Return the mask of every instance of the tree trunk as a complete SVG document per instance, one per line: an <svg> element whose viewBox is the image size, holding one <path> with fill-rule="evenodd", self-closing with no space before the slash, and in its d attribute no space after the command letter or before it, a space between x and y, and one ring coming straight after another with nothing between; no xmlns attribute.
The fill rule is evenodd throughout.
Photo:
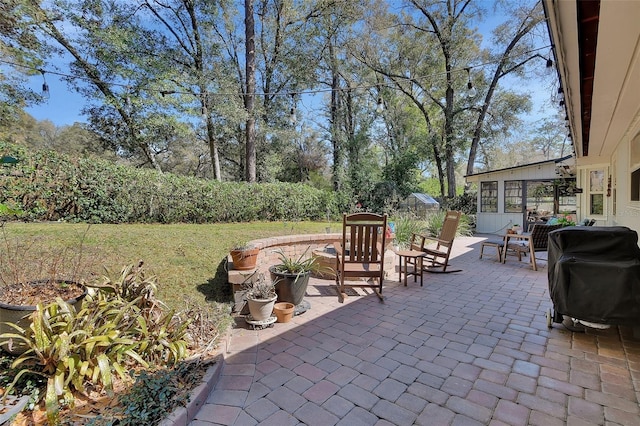
<svg viewBox="0 0 640 426"><path fill-rule="evenodd" d="M256 80L255 71L255 24L253 0L245 0L245 35L246 57L246 88L244 98L245 108L247 115L245 134L245 178L247 182L256 182L256 134L254 113Z"/></svg>
<svg viewBox="0 0 640 426"><path fill-rule="evenodd" d="M213 170L214 174L214 179L221 182L221 174L219 156L216 142L215 137L213 121L211 119L208 112L208 109L205 105L204 110L206 115L205 118L207 130L207 135L210 157Z"/></svg>
<svg viewBox="0 0 640 426"><path fill-rule="evenodd" d="M537 2L520 24L519 30L506 47L499 62L489 86L484 102L480 109L477 121L475 126L468 158L466 175L473 175L478 147L486 115L494 93L499 81L499 79L521 67L529 61L540 56L536 54L528 57L505 70L504 68L510 59L510 55L521 39L533 30L544 17L540 10L540 6Z"/></svg>
<svg viewBox="0 0 640 426"><path fill-rule="evenodd" d="M339 77L337 61L335 54L335 50L331 39L328 44L330 58L332 82L331 85L330 116L330 130L333 153L333 157L332 174L334 191L339 191L342 187L344 176L342 165L344 156L342 143L340 141L339 110L340 97L339 88Z"/></svg>
<svg viewBox="0 0 640 426"><path fill-rule="evenodd" d="M454 142L453 121L454 116L453 112L454 100L453 79L451 74L450 57L447 45L443 43L443 50L445 58L445 65L447 72L447 85L444 112L444 155L447 185L447 197L452 198L455 196L456 185L455 178Z"/></svg>

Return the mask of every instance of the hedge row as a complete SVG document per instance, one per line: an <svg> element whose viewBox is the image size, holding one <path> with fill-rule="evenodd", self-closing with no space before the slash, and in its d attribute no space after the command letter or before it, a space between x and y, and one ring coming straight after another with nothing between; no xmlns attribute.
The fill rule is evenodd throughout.
<svg viewBox="0 0 640 426"><path fill-rule="evenodd" d="M159 173L153 170L132 168L94 159L75 159L50 151L28 152L22 147L0 142L0 154L13 156L19 160L17 164L5 166L0 177L0 202L22 209L24 220L88 222L93 223L191 223L236 222L259 220L277 221L282 220L306 220L325 219L329 213L334 218L341 209L336 194L305 185L284 183L264 184L207 181L196 178Z"/></svg>

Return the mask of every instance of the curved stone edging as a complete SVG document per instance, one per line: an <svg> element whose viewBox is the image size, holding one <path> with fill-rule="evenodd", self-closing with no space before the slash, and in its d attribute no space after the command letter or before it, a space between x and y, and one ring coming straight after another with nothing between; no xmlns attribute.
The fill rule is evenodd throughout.
<svg viewBox="0 0 640 426"><path fill-rule="evenodd" d="M257 258L256 268L253 270L237 270L233 269L233 263L230 253L227 258L228 266L227 272L228 282L230 284L232 293L240 290L242 285L256 272L269 274L268 267L279 262L280 252L289 257L298 257L304 255L307 257L311 257L314 250L331 245L335 242L341 241L342 237L342 233L326 233L324 234L302 234L272 237L249 241L248 243L260 249Z"/></svg>
<svg viewBox="0 0 640 426"><path fill-rule="evenodd" d="M194 418L206 401L218 380L224 364L224 357L222 353L216 356L214 363L208 368L199 385L194 388L190 393L187 405L176 408L172 413L159 424L159 426L187 426Z"/></svg>
<svg viewBox="0 0 640 426"><path fill-rule="evenodd" d="M313 250L331 245L335 242L341 241L342 237L342 233L326 233L324 234L302 234L272 237L249 241L248 244L251 244L260 249L258 256L256 269L262 272L268 272L268 267L278 262L279 257L281 252L290 257L298 257L304 255L310 258Z"/></svg>

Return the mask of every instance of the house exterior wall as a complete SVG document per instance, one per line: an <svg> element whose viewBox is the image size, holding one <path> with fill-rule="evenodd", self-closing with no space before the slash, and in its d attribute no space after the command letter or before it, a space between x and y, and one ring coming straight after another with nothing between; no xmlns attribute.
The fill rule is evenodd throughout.
<svg viewBox="0 0 640 426"><path fill-rule="evenodd" d="M504 197L505 189L504 182L514 180L552 180L559 177L556 171L556 164L553 162L545 163L485 173L467 177L467 181L477 183L478 187L478 207L476 223L476 232L481 233L488 233L503 234L510 227L515 224L523 225L523 213L505 213ZM498 184L498 212L494 213L480 211L481 201L481 182L491 182L496 180Z"/></svg>
<svg viewBox="0 0 640 426"><path fill-rule="evenodd" d="M608 207L608 215L606 225L615 225L626 226L640 233L640 201L631 201L631 173L638 168L637 164L631 164L632 159L630 153L632 143L640 144L640 105L640 98L635 119L616 148L609 164L612 177L611 186L611 201Z"/></svg>
<svg viewBox="0 0 640 426"><path fill-rule="evenodd" d="M579 213L588 218L592 209L590 173L595 170L602 170L605 176L604 205L603 215L593 215L599 226L626 226L640 233L640 200L632 200L632 173L640 169L640 159L632 163L631 144L640 144L640 69L640 27L637 20L640 15L640 1L600 1L597 31L597 45L592 93L585 94L592 99L587 126L583 126L582 93L581 76L583 64L580 58L580 50L588 41L588 34L581 34L576 23L579 0L570 1L542 0L545 11L561 84L564 90L568 120L576 153L577 186L584 189L577 199ZM585 152L583 130L590 131Z"/></svg>
<svg viewBox="0 0 640 426"><path fill-rule="evenodd" d="M587 217L596 219L596 225L603 226L626 226L640 233L640 201L631 201L631 174L638 166L631 164L631 157L630 152L631 144L640 135L640 109L633 124L627 130L610 158L594 157L596 158L583 157L578 161L577 172L577 186L583 188L583 193L578 195L578 214ZM591 214L590 172L599 170L604 171L605 179L604 215Z"/></svg>
<svg viewBox="0 0 640 426"><path fill-rule="evenodd" d="M603 226L627 226L640 234L640 201L631 201L631 173L638 168L638 164L631 164L631 143L640 139L636 139L640 133L640 104L634 121L627 129L623 137L619 142L610 158L596 157L583 157L578 160L577 167L577 186L583 188L583 193L578 195L578 214L583 216L596 219L596 225ZM595 215L591 214L590 172L602 169L606 178L605 182L604 215Z"/></svg>

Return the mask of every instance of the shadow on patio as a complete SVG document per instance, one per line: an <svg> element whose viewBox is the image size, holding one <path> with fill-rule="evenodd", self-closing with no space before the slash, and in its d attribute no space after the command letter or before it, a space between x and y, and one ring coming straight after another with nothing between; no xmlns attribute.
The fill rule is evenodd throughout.
<svg viewBox="0 0 640 426"><path fill-rule="evenodd" d="M574 334L557 324L548 330L544 313L552 306L548 293L546 261L540 262L538 271L533 271L527 261L510 258L503 265L490 256L478 260L481 236L457 238L451 263L463 272L447 274L425 274L424 287L410 280L407 288L397 283L397 271L385 282L383 303L373 294L350 295L344 304L338 303L333 281L312 279L306 294L312 308L288 323L261 330L249 330L239 317L227 343L224 366L216 386L190 425L230 424L317 425L395 424L399 425L500 424L518 425L609 424L640 425L640 342L632 339L631 329L620 327Z"/></svg>

